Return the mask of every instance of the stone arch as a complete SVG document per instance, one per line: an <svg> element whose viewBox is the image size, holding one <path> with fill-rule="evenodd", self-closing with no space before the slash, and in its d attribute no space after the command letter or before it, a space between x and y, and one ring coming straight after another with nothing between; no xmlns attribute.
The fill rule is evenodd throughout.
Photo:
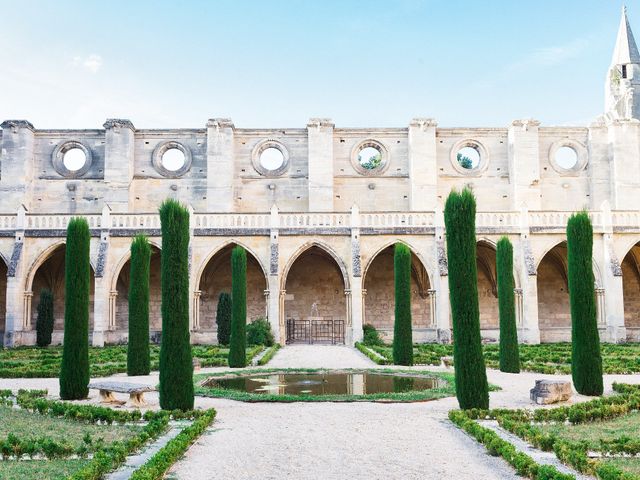
<svg viewBox="0 0 640 480"><path fill-rule="evenodd" d="M374 325L387 340L392 340L395 312L394 273L394 244L399 243L405 244L411 251L412 257L411 285L412 323L414 329L425 329L433 327L434 315L432 308L432 294L430 277L424 262L410 245L403 241L397 240L385 244L374 253L367 263L363 272L364 315L364 323Z"/></svg>
<svg viewBox="0 0 640 480"><path fill-rule="evenodd" d="M203 262L197 276L196 290L199 296L198 319L197 329L206 332L217 332L216 315L219 295L223 292L231 293L231 251L236 246L241 246L247 251L247 320L252 321L258 318L267 318L267 303L265 293L268 289L268 278L267 273L259 259L251 249L236 241L228 241L211 252Z"/></svg>
<svg viewBox="0 0 640 480"><path fill-rule="evenodd" d="M629 341L636 341L640 340L640 242L636 242L628 250L621 262L623 296L624 316L624 323Z"/></svg>
<svg viewBox="0 0 640 480"><path fill-rule="evenodd" d="M248 254L248 258L251 257L256 261L266 279L268 279L268 273L262 261L255 251L242 242L235 240L228 240L210 252L201 263L195 278L196 278L196 287L200 284L202 276L212 258L220 253L224 249L230 246L240 246L244 248Z"/></svg>
<svg viewBox="0 0 640 480"><path fill-rule="evenodd" d="M25 315L29 316L30 329L34 331L37 319L37 308L40 292L45 288L53 291L54 303L54 333L52 339L52 343L61 343L64 326L65 272L66 241L59 241L46 248L36 259L33 263L26 278L25 291L30 299ZM95 281L93 263L91 262L90 274L89 325L89 331L93 332Z"/></svg>
<svg viewBox="0 0 640 480"><path fill-rule="evenodd" d="M296 251L289 260L283 272L282 280L281 327L284 327L284 320L294 322L298 321L325 322L332 321L334 327L342 322L342 333L338 333L338 338L334 335L335 341L345 341L345 334L350 324L349 313L350 299L349 280L345 265L331 248L318 242L309 242Z"/></svg>
<svg viewBox="0 0 640 480"><path fill-rule="evenodd" d="M128 326L129 308L128 301L131 252L129 248L118 263L111 280L109 321L108 330L120 332L113 338L107 337L107 343L116 343L124 341L128 335ZM152 252L150 262L149 297L149 325L152 341L157 342L162 328L161 309L161 274L160 269L161 249L157 243L150 241Z"/></svg>

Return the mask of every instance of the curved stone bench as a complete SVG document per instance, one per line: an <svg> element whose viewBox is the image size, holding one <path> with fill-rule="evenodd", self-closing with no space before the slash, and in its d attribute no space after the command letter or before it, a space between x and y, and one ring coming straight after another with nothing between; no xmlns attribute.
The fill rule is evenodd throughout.
<svg viewBox="0 0 640 480"><path fill-rule="evenodd" d="M123 393L128 393L130 397L129 400L130 405L136 407L143 407L147 405L146 401L144 399L144 393L157 390L156 389L147 385L123 382L107 381L101 382L93 382L89 383L88 388L93 389L99 389L102 403L113 403L122 405L126 403L126 401L120 401L114 396L114 392Z"/></svg>

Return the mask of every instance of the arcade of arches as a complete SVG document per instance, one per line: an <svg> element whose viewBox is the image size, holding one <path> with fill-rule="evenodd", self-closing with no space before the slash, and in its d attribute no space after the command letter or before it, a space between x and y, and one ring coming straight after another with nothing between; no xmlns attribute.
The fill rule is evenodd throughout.
<svg viewBox="0 0 640 480"><path fill-rule="evenodd" d="M343 260L324 246L313 244L288 261L281 280L280 324L289 319L304 320L311 318L343 321L345 326L350 325L351 293L346 265ZM571 322L567 280L567 241L560 241L540 257L536 272L538 326L542 342L566 341L570 339ZM388 246L369 259L363 274L363 322L375 325L388 340L392 338L394 314L393 246ZM43 289L50 289L54 296L54 343L61 343L64 315L64 265L65 247L63 243L46 250L35 261L25 282L25 298L28 302L26 331L34 331L36 322L38 298ZM213 254L203 264L196 285L198 314L193 326L194 331L208 333L197 340L206 343L215 342L217 304L220 292L231 292L230 253L235 244L230 243ZM477 266L480 319L483 338L495 341L499 332L498 307L496 285L496 253L492 243L481 239L477 245ZM640 341L640 242L629 249L621 262L624 320L628 341ZM429 270L413 251L411 279L413 331L432 331L436 328L435 297ZM122 264L111 284L111 297L108 343L126 343L128 320L129 260ZM269 297L267 275L260 261L248 251L247 258L248 321L268 316ZM160 250L153 245L150 272L150 333L153 341L161 329ZM7 284L7 266L3 260L0 264L0 332L5 329L5 311ZM594 274L599 325L604 329L604 291L600 286L599 272L594 264ZM90 330L93 328L95 275L91 270ZM413 338L419 341L430 336L417 334Z"/></svg>

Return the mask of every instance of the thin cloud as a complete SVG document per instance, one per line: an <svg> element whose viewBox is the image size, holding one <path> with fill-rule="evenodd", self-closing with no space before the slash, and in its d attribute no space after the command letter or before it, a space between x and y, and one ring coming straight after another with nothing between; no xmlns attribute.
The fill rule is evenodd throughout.
<svg viewBox="0 0 640 480"><path fill-rule="evenodd" d="M91 54L84 58L80 56L75 56L72 61L72 64L75 66L82 67L94 74L95 74L99 71L103 64L103 61L101 56L97 54Z"/></svg>

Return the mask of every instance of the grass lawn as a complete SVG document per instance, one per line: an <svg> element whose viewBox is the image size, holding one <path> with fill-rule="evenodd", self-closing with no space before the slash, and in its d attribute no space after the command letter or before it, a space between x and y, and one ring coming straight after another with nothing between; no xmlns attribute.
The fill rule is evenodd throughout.
<svg viewBox="0 0 640 480"><path fill-rule="evenodd" d="M52 480L65 479L78 470L89 461L85 459L77 459L69 460L64 459L60 460L48 460L5 461L0 461L0 478L4 480L25 480L29 479L48 480Z"/></svg>
<svg viewBox="0 0 640 480"><path fill-rule="evenodd" d="M608 464L611 464L629 473L640 476L640 458L613 458L609 459L605 459L604 462Z"/></svg>
<svg viewBox="0 0 640 480"><path fill-rule="evenodd" d="M51 378L59 375L62 352L62 346L44 348L32 347L21 347L10 349L0 349L0 378ZM107 376L116 373L126 372L127 358L127 345L98 348L91 347L89 351L90 361L90 373L92 377ZM229 349L214 345L210 346L194 345L192 349L193 356L198 359L202 367L213 366L226 366ZM157 370L159 366L159 345L151 345L151 370ZM247 349L247 357L249 363L255 355L262 351L263 346L252 346Z"/></svg>
<svg viewBox="0 0 640 480"><path fill-rule="evenodd" d="M540 428L546 433L552 433L558 435L560 438L573 441L586 441L593 450L598 449L600 439L605 440L612 440L619 437L626 436L640 439L640 412L637 412L603 421L583 423L574 425L560 424L541 425Z"/></svg>
<svg viewBox="0 0 640 480"><path fill-rule="evenodd" d="M48 437L58 442L64 442L76 447L82 445L84 436L88 433L95 442L101 438L108 444L114 441L122 441L139 432L142 427L129 425L105 425L89 424L41 415L18 409L7 407L0 407L0 438L6 438L9 433L25 439L29 438Z"/></svg>
<svg viewBox="0 0 640 480"><path fill-rule="evenodd" d="M571 343L556 343L554 344L526 345L520 345L521 370L548 374L559 373L566 374L571 373ZM621 374L640 373L640 344L609 344L603 343L601 347L604 373L611 374ZM431 344L414 344L414 363L418 365L440 365L440 357L453 355L453 345ZM499 346L495 344L483 345L485 361L488 368L499 368ZM388 364L392 363L392 349L390 345L367 347L384 356Z"/></svg>

